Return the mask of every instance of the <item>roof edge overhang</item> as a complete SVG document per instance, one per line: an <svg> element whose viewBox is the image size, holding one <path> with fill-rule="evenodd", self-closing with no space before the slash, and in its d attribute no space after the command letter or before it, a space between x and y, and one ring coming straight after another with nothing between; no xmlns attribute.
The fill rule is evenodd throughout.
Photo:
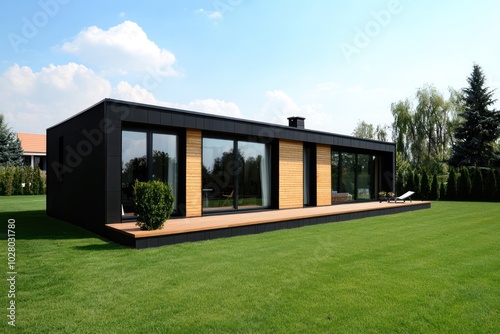
<svg viewBox="0 0 500 334"><path fill-rule="evenodd" d="M198 117L207 117L213 119L224 120L234 122L243 122L249 124L282 129L288 131L298 131L306 133L316 134L326 136L333 136L340 138L353 140L386 146L390 146L395 148L395 143L363 138L317 130L305 129L297 128L286 125L270 123L227 116L218 115L169 107L165 106L142 103L115 99L111 98L105 98L80 112L48 128L47 131L60 125L102 104L106 105L109 104L117 104L160 111L165 111Z"/></svg>

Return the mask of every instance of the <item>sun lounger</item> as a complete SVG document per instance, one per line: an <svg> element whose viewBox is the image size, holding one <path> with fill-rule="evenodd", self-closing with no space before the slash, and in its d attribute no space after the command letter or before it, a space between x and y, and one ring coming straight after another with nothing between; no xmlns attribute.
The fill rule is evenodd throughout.
<svg viewBox="0 0 500 334"><path fill-rule="evenodd" d="M407 192L401 196L394 197L395 203L399 200L403 200L405 203L406 199L409 199L411 203L411 196L416 192L410 191Z"/></svg>

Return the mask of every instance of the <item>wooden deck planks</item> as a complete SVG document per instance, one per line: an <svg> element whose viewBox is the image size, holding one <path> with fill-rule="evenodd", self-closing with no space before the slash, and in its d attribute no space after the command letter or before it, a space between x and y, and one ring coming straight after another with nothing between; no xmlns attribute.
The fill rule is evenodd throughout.
<svg viewBox="0 0 500 334"><path fill-rule="evenodd" d="M198 217L182 218L175 218L168 220L165 224L163 229L152 231L142 231L136 226L134 222L124 223L107 224L106 226L111 229L138 238L145 238L158 236L202 231L235 227L285 221L290 220L336 215L367 211L382 210L399 206L412 206L421 205L428 202L417 202L398 203L376 202L354 203L316 207L262 211Z"/></svg>

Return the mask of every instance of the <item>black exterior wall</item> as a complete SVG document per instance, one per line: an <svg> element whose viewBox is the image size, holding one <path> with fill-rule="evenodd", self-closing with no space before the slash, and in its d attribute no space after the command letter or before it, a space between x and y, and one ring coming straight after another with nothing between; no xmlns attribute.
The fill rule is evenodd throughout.
<svg viewBox="0 0 500 334"><path fill-rule="evenodd" d="M329 145L347 151L373 154L382 157L382 183L384 189L395 189L395 148L394 144L280 125L216 116L170 108L106 99L77 115L47 130L47 215L79 225L99 233L103 231L105 224L121 222L121 129L132 127L143 129L167 129L178 134L179 152L178 212L181 216L185 211L186 152L182 148L186 148L186 129L200 130L204 133L217 133L221 135L244 137L248 140L270 144L272 153L271 162L271 208L279 208L279 181L279 139L300 141L313 148L317 144Z"/></svg>
<svg viewBox="0 0 500 334"><path fill-rule="evenodd" d="M106 121L104 116L105 105L101 103L74 117L68 121L47 131L47 157L48 161L47 176L47 215L55 217L79 225L92 230L97 226L101 226L104 221L108 204L106 200L106 183L108 178L112 176L107 174L106 155L106 132L111 130L110 123Z"/></svg>

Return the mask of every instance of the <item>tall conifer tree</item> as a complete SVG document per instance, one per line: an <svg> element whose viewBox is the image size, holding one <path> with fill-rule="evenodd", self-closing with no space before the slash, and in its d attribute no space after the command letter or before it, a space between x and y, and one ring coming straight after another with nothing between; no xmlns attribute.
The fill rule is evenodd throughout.
<svg viewBox="0 0 500 334"><path fill-rule="evenodd" d="M500 158L494 148L494 143L500 135L500 112L491 107L496 101L493 97L493 91L485 86L485 77L480 66L474 63L472 74L467 80L469 86L463 89L463 93L464 111L458 116L462 119L458 124L455 130L455 135L456 141L452 148L452 155L449 163L454 166L489 166Z"/></svg>
<svg viewBox="0 0 500 334"><path fill-rule="evenodd" d="M0 113L0 166L23 166L23 158L22 160L23 151L19 140L16 134L12 132L4 121L4 117Z"/></svg>

